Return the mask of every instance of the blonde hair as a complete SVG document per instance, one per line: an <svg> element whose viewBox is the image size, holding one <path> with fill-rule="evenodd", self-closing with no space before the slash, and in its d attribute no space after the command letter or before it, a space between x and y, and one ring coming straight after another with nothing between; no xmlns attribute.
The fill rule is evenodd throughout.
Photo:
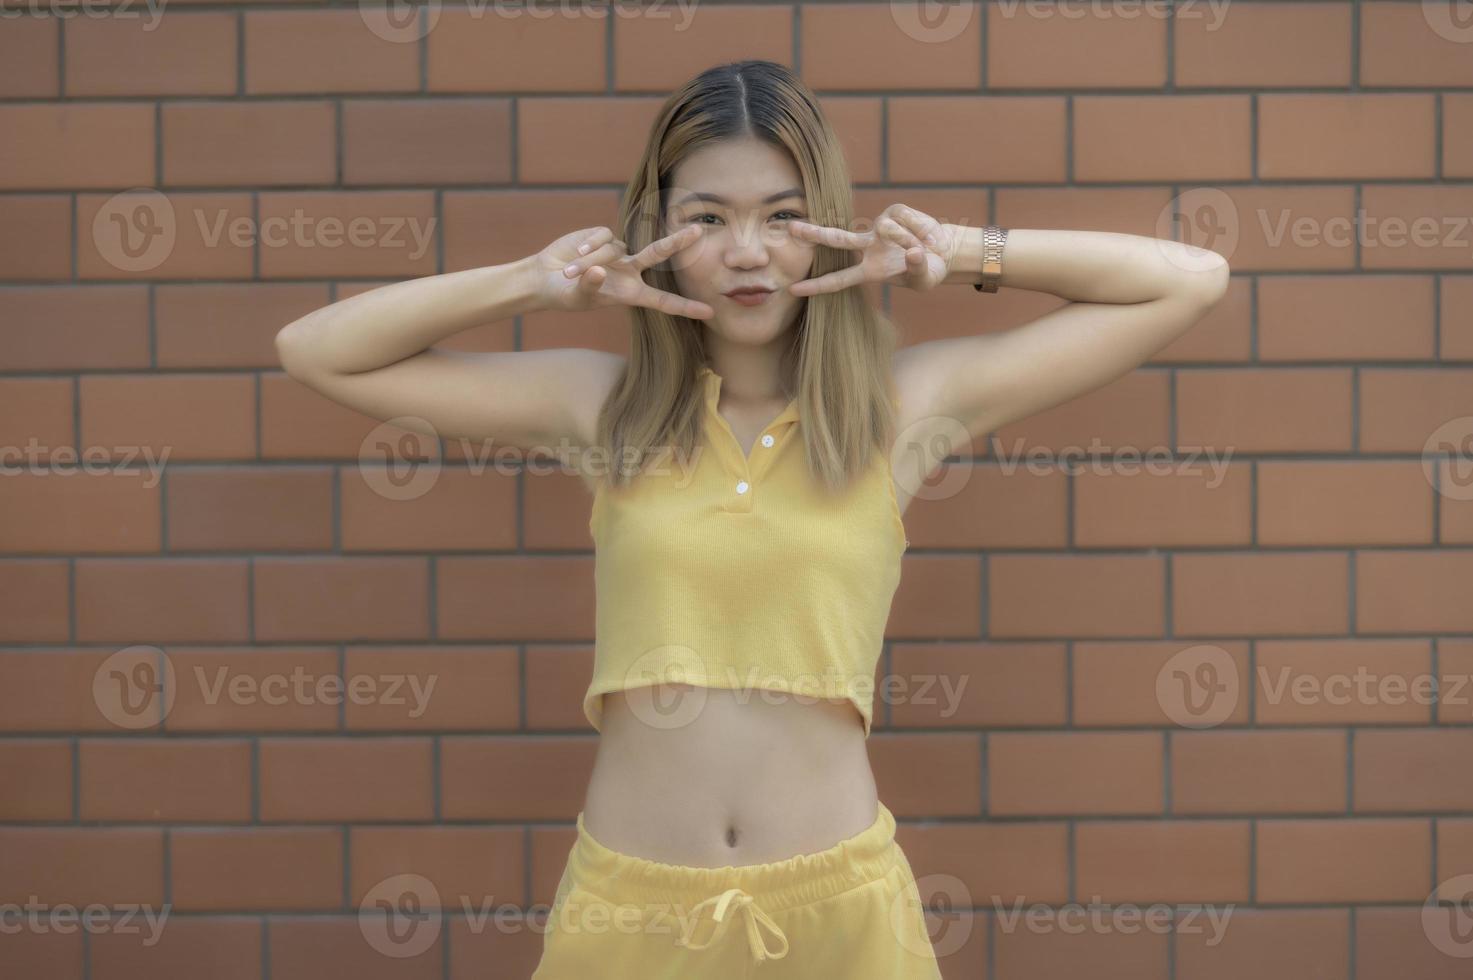
<svg viewBox="0 0 1473 980"><path fill-rule="evenodd" d="M810 89L785 66L767 60L746 60L714 66L693 78L668 98L654 123L641 162L626 189L616 230L632 255L659 238L668 202L668 180L679 163L699 148L727 138L755 137L786 149L801 174L810 223L854 230L853 195L848 167L836 137ZM873 452L886 452L894 437L893 384L889 365L898 340L895 324L869 302L862 286L807 296L783 357L784 386L797 403L810 472L828 489L839 492L868 466ZM692 452L700 435L704 394L696 373L707 360L700 321L631 305L632 331L628 362L599 414L596 443L609 454L608 481L622 486L653 459L668 451ZM857 261L857 251L815 245L810 278L845 268ZM678 294L674 271L667 260L645 271L644 279L656 288Z"/></svg>

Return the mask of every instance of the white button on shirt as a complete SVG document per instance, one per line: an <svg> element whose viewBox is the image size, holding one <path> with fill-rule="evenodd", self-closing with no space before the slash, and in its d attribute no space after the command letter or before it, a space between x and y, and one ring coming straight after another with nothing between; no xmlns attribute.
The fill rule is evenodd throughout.
<svg viewBox="0 0 1473 980"><path fill-rule="evenodd" d="M761 443L765 447L769 447L773 445L775 440L771 434L767 434L762 437Z"/></svg>
<svg viewBox="0 0 1473 980"><path fill-rule="evenodd" d="M745 481L741 481L736 486L737 493L742 494L746 493L750 485Z"/></svg>

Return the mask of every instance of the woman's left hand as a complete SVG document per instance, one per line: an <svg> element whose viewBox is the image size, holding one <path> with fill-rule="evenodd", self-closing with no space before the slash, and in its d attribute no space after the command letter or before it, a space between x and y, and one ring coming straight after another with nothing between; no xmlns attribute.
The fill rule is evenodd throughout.
<svg viewBox="0 0 1473 980"><path fill-rule="evenodd" d="M943 282L960 244L953 226L942 223L921 211L896 203L886 208L877 219L873 231L862 233L796 220L787 222L790 233L804 241L839 248L859 250L863 253L858 263L825 275L795 283L789 288L793 295L804 296L835 291L868 282L892 283L925 292Z"/></svg>

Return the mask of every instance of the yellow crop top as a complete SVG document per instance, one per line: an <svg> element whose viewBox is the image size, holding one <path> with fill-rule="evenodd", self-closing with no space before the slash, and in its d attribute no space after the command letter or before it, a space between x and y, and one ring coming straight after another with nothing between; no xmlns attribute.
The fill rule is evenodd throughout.
<svg viewBox="0 0 1473 980"><path fill-rule="evenodd" d="M756 699L761 688L820 698L848 698L860 713L866 739L871 732L875 675L907 540L896 497L887 453L872 453L870 468L840 494L829 493L807 470L795 399L762 431L748 456L717 407L722 377L703 364L704 412L701 435L692 454L667 453L623 488L596 487L589 525L595 544L596 632L593 677L582 702L585 717L600 732L605 692L676 682L709 688L737 689Z"/></svg>

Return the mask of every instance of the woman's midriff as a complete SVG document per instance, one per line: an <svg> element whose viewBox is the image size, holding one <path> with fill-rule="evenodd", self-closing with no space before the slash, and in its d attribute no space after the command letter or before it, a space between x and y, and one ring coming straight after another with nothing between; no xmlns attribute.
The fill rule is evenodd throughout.
<svg viewBox="0 0 1473 980"><path fill-rule="evenodd" d="M878 798L859 713L851 701L762 690L695 689L684 683L605 694L599 745L583 809L585 828L592 837L615 851L662 862L700 867L767 863L825 849L868 828L876 818ZM661 712L657 723L648 707L694 697L699 703L689 712Z"/></svg>

